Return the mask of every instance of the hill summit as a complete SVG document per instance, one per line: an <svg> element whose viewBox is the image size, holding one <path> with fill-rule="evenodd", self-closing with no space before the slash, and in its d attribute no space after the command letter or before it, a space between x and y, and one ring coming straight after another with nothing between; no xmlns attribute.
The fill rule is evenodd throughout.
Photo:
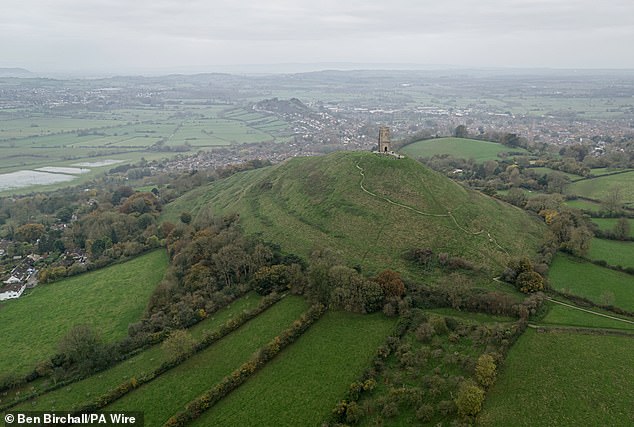
<svg viewBox="0 0 634 427"><path fill-rule="evenodd" d="M321 157L294 158L278 165L237 174L190 192L166 207L166 216L175 216L183 210L198 211L203 206L210 206L214 213L225 214L235 212L240 214L240 222L245 231L280 245L284 251L306 256L315 248L328 247L339 251L349 265L361 265L368 271L379 271L386 268L401 268L405 266L404 254L410 249L422 248L465 258L497 271L513 256L534 253L545 227L522 210L467 189L411 159L402 159L361 152L340 152Z"/></svg>

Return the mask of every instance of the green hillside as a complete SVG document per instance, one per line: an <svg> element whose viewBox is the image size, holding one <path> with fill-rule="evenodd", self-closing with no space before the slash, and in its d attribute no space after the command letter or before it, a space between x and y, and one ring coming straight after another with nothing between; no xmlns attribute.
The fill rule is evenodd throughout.
<svg viewBox="0 0 634 427"><path fill-rule="evenodd" d="M543 226L519 209L466 189L411 159L398 159L362 152L336 153L321 157L296 158L275 166L237 174L188 193L165 208L164 219L177 220L181 211L191 211L194 215L205 205L218 214L239 213L241 224L245 231L281 245L283 250L306 256L316 247L324 246L337 249L349 265L361 264L368 272L405 267L404 254L410 248L432 248L435 253L446 252L454 256L461 256L497 270L506 262L509 254L531 253L536 249L543 232Z"/></svg>
<svg viewBox="0 0 634 427"><path fill-rule="evenodd" d="M524 148L511 148L501 144L493 142L463 138L452 138L448 137L418 141L403 147L402 151L406 154L416 158L421 157L431 157L435 155L448 154L455 157L468 159L472 158L478 162L483 162L489 160L499 160L501 153L522 153L524 156L529 154Z"/></svg>

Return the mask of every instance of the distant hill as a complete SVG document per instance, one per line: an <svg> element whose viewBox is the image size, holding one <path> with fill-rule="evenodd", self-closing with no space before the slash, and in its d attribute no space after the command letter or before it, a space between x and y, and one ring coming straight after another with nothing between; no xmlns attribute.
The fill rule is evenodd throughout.
<svg viewBox="0 0 634 427"><path fill-rule="evenodd" d="M387 268L408 268L402 256L410 248L431 248L436 253L445 252L475 261L496 271L500 270L510 256L535 252L545 227L521 210L465 188L411 159L400 159L359 152L346 152L320 157L296 158L275 166L237 174L186 194L165 208L164 217L176 221L181 211L199 212L202 206L210 206L215 213L239 212L241 224L245 231L281 245L283 250L305 256L315 247L326 246L339 250L349 265L362 265L369 273Z"/></svg>
<svg viewBox="0 0 634 427"><path fill-rule="evenodd" d="M28 70L21 68L4 68L0 67L0 77L27 77L32 75L32 73Z"/></svg>

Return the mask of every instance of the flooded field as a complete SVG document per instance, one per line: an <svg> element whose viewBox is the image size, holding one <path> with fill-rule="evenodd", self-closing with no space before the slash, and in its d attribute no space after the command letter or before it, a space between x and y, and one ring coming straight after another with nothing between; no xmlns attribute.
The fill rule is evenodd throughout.
<svg viewBox="0 0 634 427"><path fill-rule="evenodd" d="M35 170L37 171L66 174L82 174L90 172L90 169L86 168L61 167L42 167Z"/></svg>
<svg viewBox="0 0 634 427"><path fill-rule="evenodd" d="M70 181L76 178L75 176L66 174L24 170L5 174L0 174L0 191L2 191L26 187L34 185L47 185Z"/></svg>

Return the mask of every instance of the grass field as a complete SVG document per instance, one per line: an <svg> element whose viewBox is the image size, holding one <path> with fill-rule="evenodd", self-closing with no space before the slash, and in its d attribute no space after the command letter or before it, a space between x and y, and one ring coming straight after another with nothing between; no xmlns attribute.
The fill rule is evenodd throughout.
<svg viewBox="0 0 634 427"><path fill-rule="evenodd" d="M625 267L634 267L634 242L609 240L605 239L594 238L591 243L590 249L588 254L588 258L594 260L603 260L612 265L619 265ZM634 275L632 279L634 282Z"/></svg>
<svg viewBox="0 0 634 427"><path fill-rule="evenodd" d="M414 158L425 157L431 157L435 155L448 154L455 157L468 159L472 158L478 162L500 159L499 153L520 152L525 155L529 153L521 148L510 148L501 144L492 142L460 138L441 138L415 142L404 147L401 151L405 154Z"/></svg>
<svg viewBox="0 0 634 427"><path fill-rule="evenodd" d="M607 231L612 231L617 223L618 219L614 218L592 218L592 222L598 226L600 230ZM630 236L634 238L634 219L630 218L628 221L630 225Z"/></svg>
<svg viewBox="0 0 634 427"><path fill-rule="evenodd" d="M288 123L265 114L239 109L232 110L235 116L222 116L228 106L207 106L205 100L200 100L201 104L125 109L88 113L63 114L47 116L39 113L23 113L25 117L0 120L0 174L22 170L30 170L46 166L63 166L69 163L107 157L122 159L133 163L143 157L148 160L171 157L177 153L151 151L150 147L162 139L167 147L191 144L193 150L244 143L278 142L285 141L290 133ZM37 190L46 191L70 185L66 183L53 186L39 186ZM72 181L71 185L80 184L96 174L92 172L90 177L83 176ZM17 190L9 193L19 194L25 191Z"/></svg>
<svg viewBox="0 0 634 427"><path fill-rule="evenodd" d="M627 205L634 204L634 171L614 175L610 175L592 179L575 182L569 185L566 190L567 193L586 197L597 200L605 200L609 192L615 188L619 188L622 194L623 202Z"/></svg>
<svg viewBox="0 0 634 427"><path fill-rule="evenodd" d="M185 209L195 214L204 206L209 206L217 213L239 212L241 224L246 232L280 244L284 250L306 256L318 245L338 250L349 265L359 264L367 268L369 274L385 268L407 269L410 265L402 258L406 250L417 247L431 247L436 253L445 252L470 259L493 268L502 268L507 259L507 253L530 253L535 250L543 232L543 226L519 209L466 189L411 159L397 160L367 153L338 153L321 157L296 158L275 166L237 174L186 194L164 208L163 219L174 220ZM365 193L360 186L362 177L357 165L364 169L364 188L376 195ZM525 230L524 239L514 238L517 229ZM455 217L455 221L447 214L448 210ZM385 198L400 204L389 203Z"/></svg>
<svg viewBox="0 0 634 427"><path fill-rule="evenodd" d="M63 411L68 411L75 407L85 404L132 377L139 377L143 374L151 372L167 360L167 355L162 348L158 345L148 349L133 357L122 362L107 370L65 387L40 396L15 407L15 410L46 411L56 410ZM259 303L260 297L253 293L234 302L229 306L217 312L188 330L195 339L201 338L204 333L215 329L244 310L252 309Z"/></svg>
<svg viewBox="0 0 634 427"><path fill-rule="evenodd" d="M106 411L141 411L145 413L145 426L160 426L173 414L182 409L184 405L215 384L247 360L259 348L285 329L309 307L301 297L287 297L228 336L151 382L141 387L105 408Z"/></svg>
<svg viewBox="0 0 634 427"><path fill-rule="evenodd" d="M461 311L449 308L437 308L426 310L426 312L432 313L464 320L472 322L487 323L503 323L516 321L516 319L510 317L498 315L493 315L482 313L478 313Z"/></svg>
<svg viewBox="0 0 634 427"><path fill-rule="evenodd" d="M557 254L550 267L548 278L550 284L554 289L567 292L587 298L597 303L602 303L608 294L612 295L614 305L634 312L634 281L633 276L598 266L586 261L563 254Z"/></svg>
<svg viewBox="0 0 634 427"><path fill-rule="evenodd" d="M634 387L634 370L628 369L634 349L634 339L629 337L601 336L570 333L539 333L533 330L527 330L510 351L496 383L489 392L482 411L478 419L479 426L607 426L628 426L634 424Z"/></svg>
<svg viewBox="0 0 634 427"><path fill-rule="evenodd" d="M615 320L600 316L595 315L579 310L549 302L545 302L549 308L548 314L539 322L548 325L561 325L579 327L618 329L634 329L634 324ZM591 311L600 313L615 317L620 317L613 313L603 311L592 307ZM632 321L634 319L624 319Z"/></svg>
<svg viewBox="0 0 634 427"><path fill-rule="evenodd" d="M538 175L539 176L545 175L549 175L550 173L557 172L569 178L571 182L572 181L573 181L583 178L582 176L570 173L559 171L546 167L532 167L525 170L530 171L532 171Z"/></svg>
<svg viewBox="0 0 634 427"><path fill-rule="evenodd" d="M143 313L151 293L162 278L167 266L167 256L164 250L157 250L124 263L115 265L50 284L41 285L25 294L20 299L4 302L0 309L0 322L3 328L0 357L1 373L25 373L32 369L37 362L53 355L58 342L74 325L85 324L94 326L108 342L124 337L127 333L128 324L137 321Z"/></svg>
<svg viewBox="0 0 634 427"><path fill-rule="evenodd" d="M295 343L239 388L221 401L195 422L195 426L317 426L328 417L333 407L368 364L395 324L395 320L387 318L381 314L359 315L342 312L329 312L310 329Z"/></svg>
<svg viewBox="0 0 634 427"><path fill-rule="evenodd" d="M598 212L604 209L601 204L581 199L575 199L573 200L565 200L564 204L572 208L593 212Z"/></svg>

